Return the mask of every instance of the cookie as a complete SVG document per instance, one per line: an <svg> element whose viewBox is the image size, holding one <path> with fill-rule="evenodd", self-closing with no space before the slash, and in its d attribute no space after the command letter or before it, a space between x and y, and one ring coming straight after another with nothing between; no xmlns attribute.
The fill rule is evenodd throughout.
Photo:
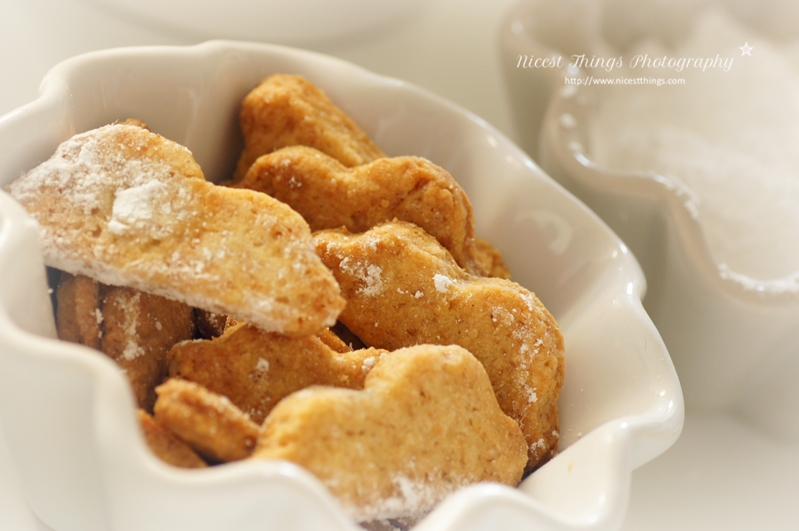
<svg viewBox="0 0 799 531"><path fill-rule="evenodd" d="M315 255L307 223L295 211L265 194L217 186L206 181L188 149L137 126L117 124L78 134L60 145L55 155L10 185L9 191L41 225L41 243L46 264L73 274L84 274L106 284L125 286L189 304L214 313L228 315L260 327L290 335L308 335L334 323L344 304L334 279Z"/></svg>
<svg viewBox="0 0 799 531"><path fill-rule="evenodd" d="M321 384L353 388L362 387L365 376L378 358L386 353L377 349L368 349L339 352L316 336L293 338L274 333L269 333L245 324L240 324L227 330L222 336L209 341L189 341L176 344L168 353L169 375L198 383L215 393L226 397L259 424L279 401L290 394L311 385Z"/></svg>
<svg viewBox="0 0 799 531"><path fill-rule="evenodd" d="M474 234L474 221L471 204L463 189L444 169L423 158L411 156L384 158L350 168L331 157L315 149L303 146L294 146L278 150L257 159L236 187L263 192L287 204L303 216L313 230L345 227L352 232L363 232L380 223L397 219L414 223L435 237L453 256L458 264L473 274L484 276L491 272L493 261L485 263L477 257L477 246Z"/></svg>
<svg viewBox="0 0 799 531"><path fill-rule="evenodd" d="M202 386L192 382L171 378L156 388L157 398L154 409L154 416L157 422L171 431L201 455L211 462L218 463L235 461L247 458L254 449L259 426L226 398L211 392Z"/></svg>
<svg viewBox="0 0 799 531"><path fill-rule="evenodd" d="M359 126L327 97L325 93L302 76L282 74L275 74L265 79L244 98L240 111L240 123L245 143L245 147L238 163L233 180L235 182L241 179L255 160L262 155L287 146L300 145L310 146L338 160L347 167L366 163L385 155L377 148Z"/></svg>
<svg viewBox="0 0 799 531"><path fill-rule="evenodd" d="M407 222L388 222L360 234L352 234L344 229L317 231L314 236L318 253L333 272L348 302L339 319L368 346L391 350L423 343L460 345L476 356L485 366L503 411L519 423L529 445L529 469L556 452L558 436L558 400L564 373L564 344L562 334L555 320L533 293L507 279L472 276L463 270L437 240L418 227Z"/></svg>
<svg viewBox="0 0 799 531"><path fill-rule="evenodd" d="M263 424L253 458L289 460L302 466L317 476L357 520L421 516L455 489L478 482L497 482L513 486L519 482L527 460L525 440L518 425L500 410L484 368L467 350L456 346L421 345L392 352L378 361L367 377L363 390L314 386L288 396L275 407Z"/></svg>

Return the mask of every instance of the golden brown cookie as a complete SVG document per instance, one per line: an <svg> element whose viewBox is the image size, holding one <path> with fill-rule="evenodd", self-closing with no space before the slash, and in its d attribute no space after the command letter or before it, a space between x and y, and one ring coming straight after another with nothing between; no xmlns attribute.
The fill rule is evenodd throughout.
<svg viewBox="0 0 799 531"><path fill-rule="evenodd" d="M101 350L117 362L124 371L133 388L137 401L142 408L151 411L155 398L154 388L167 376L166 354L174 344L192 338L194 330L192 309L185 304L125 287L108 286L103 291L102 317L103 335L101 342Z"/></svg>
<svg viewBox="0 0 799 531"><path fill-rule="evenodd" d="M117 124L78 134L60 145L55 155L10 185L9 191L41 225L42 249L47 265L75 274L85 274L106 284L127 286L173 299L216 313L230 315L269 330L297 336L314 333L334 323L344 303L334 279L314 254L308 225L295 211L265 194L217 186L206 181L188 149L137 126Z"/></svg>
<svg viewBox="0 0 799 531"><path fill-rule="evenodd" d="M317 337L328 347L332 350L338 353L345 353L354 350L351 346L346 343L343 339L332 330L328 328L317 334Z"/></svg>
<svg viewBox="0 0 799 531"><path fill-rule="evenodd" d="M126 125L130 125L139 127L145 129L150 130L150 127L144 122L136 118L129 118L120 123Z"/></svg>
<svg viewBox="0 0 799 531"><path fill-rule="evenodd" d="M136 414L147 445L156 456L167 463L182 468L203 468L208 466L188 445L163 426L156 422L146 411L139 409Z"/></svg>
<svg viewBox="0 0 799 531"><path fill-rule="evenodd" d="M476 262L480 265L476 269L488 272L482 276L487 276L507 279L511 280L511 271L505 263L501 253L486 240L476 236L475 241L475 250L474 254Z"/></svg>
<svg viewBox="0 0 799 531"><path fill-rule="evenodd" d="M192 338L194 333L193 310L187 305L158 296L149 294L130 288L103 285L85 276L62 273L57 290L57 328L60 339L79 343L100 350L116 362L123 370L132 387L138 406L150 412L156 397L154 389L167 375L166 353L175 343Z"/></svg>
<svg viewBox="0 0 799 531"><path fill-rule="evenodd" d="M303 216L313 230L345 227L352 232L363 232L380 223L397 219L414 223L436 238L453 256L458 264L472 274L484 276L492 272L493 260L490 265L478 259L474 231L474 221L471 204L464 191L447 171L425 159L409 156L378 159L372 162L349 168L333 158L315 149L304 146L291 146L259 157L236 186L266 193L287 204Z"/></svg>
<svg viewBox="0 0 799 531"><path fill-rule="evenodd" d="M518 425L500 410L484 368L471 354L461 347L421 345L395 351L379 360L367 377L363 391L315 386L288 396L276 406L264 422L253 458L284 459L297 463L315 474L358 520L415 516L425 513L451 492L468 484L486 481L517 485L527 461L526 443Z"/></svg>
<svg viewBox="0 0 799 531"><path fill-rule="evenodd" d="M365 376L384 351L373 349L343 352L336 352L316 336L293 338L274 333L269 333L245 324L241 324L226 331L221 337L208 341L192 341L176 344L168 354L170 375L199 383L213 392L226 397L259 425L277 402L291 393L311 385L320 384L354 388L362 387Z"/></svg>
<svg viewBox="0 0 799 531"><path fill-rule="evenodd" d="M229 462L247 458L255 448L259 426L244 413L223 396L213 393L201 385L188 381L171 378L156 388L158 397L155 403L154 414L156 421L167 428L200 454L211 462Z"/></svg>
<svg viewBox="0 0 799 531"><path fill-rule="evenodd" d="M255 160L262 155L287 146L302 145L313 147L338 160L347 167L365 163L384 156L361 129L327 97L323 91L301 76L281 74L275 74L265 79L244 98L240 112L240 122L245 142L245 148L240 158L233 180L237 181L241 179Z"/></svg>
<svg viewBox="0 0 799 531"><path fill-rule="evenodd" d="M529 446L529 468L556 452L558 423L557 403L564 375L564 347L562 335L555 320L533 293L513 282L498 278L475 277L462 270L443 247L432 237L416 226L403 222L390 222L361 234L350 234L344 229L315 232L318 253L337 278L348 304L339 319L369 346L391 350L422 343L461 345L476 356L485 366L502 409L520 424Z"/></svg>
<svg viewBox="0 0 799 531"><path fill-rule="evenodd" d="M103 320L100 297L100 283L84 275L75 276L62 272L56 290L56 321L58 337L63 340L81 344L99 350L102 337L102 330L101 325Z"/></svg>

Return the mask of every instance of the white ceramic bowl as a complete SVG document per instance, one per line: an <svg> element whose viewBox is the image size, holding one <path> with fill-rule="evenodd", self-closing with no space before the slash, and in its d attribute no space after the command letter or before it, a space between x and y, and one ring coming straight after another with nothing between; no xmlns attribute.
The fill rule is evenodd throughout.
<svg viewBox="0 0 799 531"><path fill-rule="evenodd" d="M416 526L418 530L573 529L616 529L625 515L632 470L666 450L677 438L683 422L682 394L671 361L658 333L641 305L646 283L637 262L616 236L589 210L547 177L522 151L480 119L439 98L400 81L381 77L335 59L281 47L214 41L189 48L156 47L112 50L76 57L55 67L45 78L40 99L0 119L0 184L5 185L50 155L69 135L129 116L142 119L158 132L189 147L211 180L221 179L231 172L241 146L236 115L241 98L262 78L274 72L299 73L322 87L388 154L419 154L447 168L463 185L472 199L479 233L500 248L518 281L534 290L561 323L566 342L566 378L561 400L561 453L515 488L481 484L458 491ZM240 462L203 471L178 470L158 461L146 447L134 421L132 393L110 359L85 347L56 341L34 223L4 192L0 194L0 417L23 480L25 494L37 516L57 531L143 530L350 530L357 529L320 483L298 467L282 462Z"/></svg>
<svg viewBox="0 0 799 531"><path fill-rule="evenodd" d="M567 84L563 78L581 75L576 71L515 68L519 54L541 57L590 53L603 41L619 42L632 35L656 35L667 40L686 28L685 20L705 3L682 3L676 11L668 3L603 2L532 0L519 3L507 16L501 37L507 83L519 118L516 123L521 146L534 155L545 171L591 207L627 244L642 265L649 287L645 307L662 335L678 371L688 409L705 412L742 414L759 429L792 442L799 442L799 313L799 293L770 291L767 286L754 289L725 275L712 257L700 224L691 208L690 193L674 181L651 172L624 173L605 170L590 160L589 127L599 95L590 87ZM738 10L757 10L750 22L773 31L776 38L786 26L785 20L777 20L783 10L762 10L753 3L726 2ZM657 26L646 27L657 19Z"/></svg>
<svg viewBox="0 0 799 531"><path fill-rule="evenodd" d="M303 45L353 41L377 36L394 26L405 22L419 12L423 3L421 0L404 0L400 2L389 0L295 0L289 2L278 0L207 0L200 2L189 0L139 0L132 2L125 0L80 0L130 21L135 21L157 29L163 29L172 34L183 34L208 39L235 39L295 45Z"/></svg>

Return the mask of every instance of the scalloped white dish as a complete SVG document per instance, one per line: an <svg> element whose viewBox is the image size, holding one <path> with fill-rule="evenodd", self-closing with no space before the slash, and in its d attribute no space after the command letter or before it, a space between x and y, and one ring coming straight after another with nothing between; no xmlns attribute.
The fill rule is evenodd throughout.
<svg viewBox="0 0 799 531"><path fill-rule="evenodd" d="M510 60L524 54L543 57L586 53L645 34L669 42L690 26L688 22L704 4L685 4L673 13L667 5L649 4L650 12L637 5L637 13L651 16L625 19L619 14L632 4L621 2L597 3L587 10L581 0L562 2L544 0L521 2L507 15L502 37L508 85L514 105L519 111L518 127L521 146L535 155L544 170L593 209L625 241L642 266L649 286L645 306L661 334L675 363L689 411L742 414L756 430L793 443L799 442L799 393L795 384L799 374L799 292L787 283L746 281L715 261L693 202L693 193L678 181L650 171L628 172L608 170L591 160L590 127L601 93L593 87L566 83L565 77L580 77L586 73L571 69L516 69ZM759 10L754 4L725 4L758 13L749 22L770 31L775 38L786 29L786 20L797 20L795 16L779 17L780 11ZM658 18L661 14L657 27L646 25Z"/></svg>
<svg viewBox="0 0 799 531"><path fill-rule="evenodd" d="M616 530L625 517L632 470L666 450L678 438L683 422L683 397L668 352L642 305L646 284L638 263L620 240L588 209L544 174L523 152L485 122L450 103L403 82L379 76L333 58L276 46L216 41L192 47L153 47L110 50L80 56L56 66L43 81L40 99L0 118L0 185L4 186L52 154L58 144L72 134L131 116L147 122L153 130L190 148L210 180L221 180L231 172L241 146L236 115L241 98L264 76L277 72L302 74L321 87L390 155L413 154L425 157L451 171L472 199L479 234L501 250L516 280L535 292L561 324L566 342L566 378L560 401L561 428L560 453L516 488L479 484L454 493L416 526L418 530L456 531L522 528ZM175 469L157 460L146 447L135 420L133 394L111 360L87 348L55 340L44 267L38 250L36 225L8 195L0 193L0 419L28 501L40 520L57 531L141 530L358 530L324 487L306 471L284 462L240 462L197 472Z"/></svg>

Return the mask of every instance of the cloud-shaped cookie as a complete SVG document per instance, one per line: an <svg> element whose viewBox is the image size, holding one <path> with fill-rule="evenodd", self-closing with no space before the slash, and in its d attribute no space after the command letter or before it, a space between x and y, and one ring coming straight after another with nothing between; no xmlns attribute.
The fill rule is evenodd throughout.
<svg viewBox="0 0 799 531"><path fill-rule="evenodd" d="M240 111L240 123L245 142L245 148L240 158L233 181L241 179L255 160L262 155L287 146L304 145L313 147L335 158L347 166L359 165L384 156L382 152L352 120L327 97L325 93L302 76L282 74L276 74L266 78L244 98Z"/></svg>
<svg viewBox="0 0 799 531"><path fill-rule="evenodd" d="M249 456L254 449L259 426L225 397L212 392L197 383L178 379L170 378L156 388L158 396L154 408L154 416L156 421L178 436L196 451L211 462L228 462L244 459Z"/></svg>
<svg viewBox="0 0 799 531"><path fill-rule="evenodd" d="M190 341L178 343L167 354L170 375L199 383L215 393L225 396L259 424L280 400L291 393L311 385L329 385L353 388L360 388L368 371L385 351L371 348L345 352L335 351L329 338L325 341L316 336L292 338L275 333L269 333L245 324L239 324L229 329L221 336L209 341Z"/></svg>
<svg viewBox="0 0 799 531"><path fill-rule="evenodd" d="M278 404L264 422L253 458L284 459L299 464L314 473L336 496L357 520L419 516L456 489L476 482L494 482L517 485L527 461L525 440L517 424L500 410L484 368L469 352L458 346L420 345L392 352L379 360L366 378L364 390L314 386L290 395Z"/></svg>
<svg viewBox="0 0 799 531"><path fill-rule="evenodd" d="M414 223L436 238L453 256L458 264L472 274L484 276L491 272L477 256L478 249L475 239L472 206L465 192L449 173L426 159L411 156L384 158L350 168L331 157L313 148L302 146L294 146L281 149L258 158L237 186L266 193L287 204L303 216L313 230L344 227L353 232L363 232L380 223L397 219Z"/></svg>
<svg viewBox="0 0 799 531"><path fill-rule="evenodd" d="M482 361L490 378L502 409L520 424L529 445L529 468L555 453L558 437L558 399L564 376L564 348L563 337L555 320L532 292L509 280L471 276L459 267L448 252L431 236L415 225L403 222L389 222L360 234L351 234L344 230L317 231L314 236L318 253L333 272L348 302L339 319L367 345L390 350L422 343L461 345Z"/></svg>

